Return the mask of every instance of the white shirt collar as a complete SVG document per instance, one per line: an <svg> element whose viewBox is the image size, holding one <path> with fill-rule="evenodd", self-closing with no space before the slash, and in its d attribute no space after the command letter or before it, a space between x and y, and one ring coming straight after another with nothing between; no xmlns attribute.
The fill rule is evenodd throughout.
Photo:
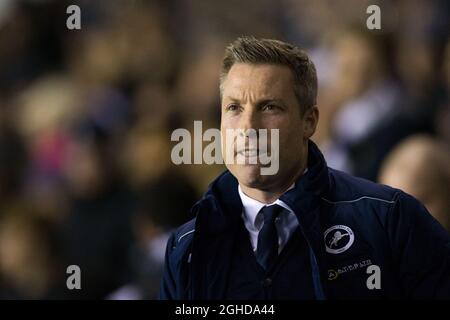
<svg viewBox="0 0 450 320"><path fill-rule="evenodd" d="M277 204L289 211L291 214L293 211L286 203L279 199L269 204L263 203L248 196L243 192L239 184L238 190L243 206L243 213L246 219L251 222L251 225L258 229L260 224L263 221L256 221L257 216L260 210L265 206L269 206ZM292 189L295 185L294 182L287 191Z"/></svg>
<svg viewBox="0 0 450 320"><path fill-rule="evenodd" d="M281 206L286 209L290 213L294 213L292 209L284 202L282 200L278 199L272 203L268 204L263 203L248 196L242 191L240 184L238 186L238 190L243 206L243 211L244 219L251 222L251 226L252 226L259 230L259 228L263 221L256 221L259 212L264 206L268 206L277 204ZM295 182L285 191L287 192L295 187ZM308 171L308 168L305 168L303 175Z"/></svg>

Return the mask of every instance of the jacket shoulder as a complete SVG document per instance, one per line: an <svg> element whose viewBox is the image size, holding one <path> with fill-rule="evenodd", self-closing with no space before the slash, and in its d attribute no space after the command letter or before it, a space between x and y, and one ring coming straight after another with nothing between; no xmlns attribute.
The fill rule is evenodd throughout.
<svg viewBox="0 0 450 320"><path fill-rule="evenodd" d="M195 228L195 219L192 219L179 227L173 231L167 243L163 275L161 281L159 298L164 300L179 299L186 299L186 288L188 288L188 271L187 267L189 263L191 245Z"/></svg>
<svg viewBox="0 0 450 320"><path fill-rule="evenodd" d="M386 185L379 184L362 178L356 177L338 170L329 168L330 183L333 187L331 188L332 192L329 192L326 197L322 198L323 200L332 204L339 203L354 202L366 200L372 201L376 201L387 204L393 204L401 193L401 190L390 187Z"/></svg>
<svg viewBox="0 0 450 320"><path fill-rule="evenodd" d="M184 224L174 230L171 237L171 244L172 248L170 248L170 252L180 247L181 248L188 248L192 241L195 230L195 226L196 218L193 218Z"/></svg>

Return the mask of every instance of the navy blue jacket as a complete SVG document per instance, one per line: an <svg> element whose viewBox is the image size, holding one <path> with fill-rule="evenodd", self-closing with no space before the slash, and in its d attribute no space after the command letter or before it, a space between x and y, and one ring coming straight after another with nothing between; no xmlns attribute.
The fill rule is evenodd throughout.
<svg viewBox="0 0 450 320"><path fill-rule="evenodd" d="M315 144L309 141L308 172L298 179L294 187L279 198L293 209L299 221L299 227L309 246L314 294L317 299L391 298L450 298L450 237L447 231L429 214L424 206L414 198L400 190L361 179L327 167L323 156ZM243 208L238 192L238 181L226 170L211 185L203 197L192 209L195 218L177 229L167 243L164 273L160 290L160 299L225 299L228 272L239 225L243 223L241 215Z"/></svg>

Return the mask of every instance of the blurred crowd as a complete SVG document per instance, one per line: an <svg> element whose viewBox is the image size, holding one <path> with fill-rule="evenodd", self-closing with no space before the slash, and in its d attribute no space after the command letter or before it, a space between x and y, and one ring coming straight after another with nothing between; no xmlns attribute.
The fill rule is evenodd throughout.
<svg viewBox="0 0 450 320"><path fill-rule="evenodd" d="M45 0L0 0L0 299L153 299L157 295L166 242L171 229L191 219L190 208L199 198L211 180L225 168L220 165L173 165L170 158L172 131L177 128L192 129L194 120L203 120L203 130L219 126L220 117L218 75L225 45L241 35L280 39L297 44L310 54L318 69L320 124L313 140L318 143L331 167L402 189L420 199L441 223L450 230L450 3L445 0L407 0L385 1L345 0L306 1L302 0L239 0L217 1L195 0L87 0L83 1ZM377 3L381 9L381 30L366 30L366 7ZM81 270L81 290L67 290L66 267L77 264ZM81 30L68 30L66 7L76 3L81 9Z"/></svg>

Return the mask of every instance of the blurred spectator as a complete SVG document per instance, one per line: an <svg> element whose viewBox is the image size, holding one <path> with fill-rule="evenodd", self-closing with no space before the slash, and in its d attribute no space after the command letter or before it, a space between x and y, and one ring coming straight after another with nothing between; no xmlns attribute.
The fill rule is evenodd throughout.
<svg viewBox="0 0 450 320"><path fill-rule="evenodd" d="M3 210L1 210L2 206L16 198L16 195L21 191L27 163L27 154L25 145L23 140L15 128L9 123L7 118L9 111L6 106L0 106L0 217L2 214Z"/></svg>
<svg viewBox="0 0 450 320"><path fill-rule="evenodd" d="M422 202L433 216L450 232L450 148L440 141L430 136L417 135L412 136L401 143L388 155L383 164L379 180L380 182L402 190L412 195Z"/></svg>
<svg viewBox="0 0 450 320"><path fill-rule="evenodd" d="M170 134L164 128L160 129L149 127L144 124L137 126L130 130L123 150L125 151L121 157L125 167L127 180L134 189L138 190L147 184L157 180L173 168L170 157Z"/></svg>
<svg viewBox="0 0 450 320"><path fill-rule="evenodd" d="M60 242L52 225L43 219L28 213L21 208L7 212L1 219L0 224L0 299L59 299L64 296L63 286L65 282L65 270L61 264L62 260Z"/></svg>
<svg viewBox="0 0 450 320"><path fill-rule="evenodd" d="M367 32L352 29L337 34L334 47L335 53L333 58L335 67L333 81L325 92L322 102L325 115L320 119L324 126L319 125L319 130L325 130L324 148L324 153L328 160L330 166L342 170L355 173L356 175L372 179L376 172L373 167L373 161L377 159L378 148L384 148L383 143L366 145L365 143L378 128L392 117L399 100L399 90L388 71L385 39L379 35L374 35ZM358 152L361 145L363 145L364 152Z"/></svg>
<svg viewBox="0 0 450 320"><path fill-rule="evenodd" d="M136 240L136 244L131 252L131 256L133 275L132 282L112 293L108 298L117 300L140 299L156 299L162 274L165 254L166 244L172 229L188 221L192 218L190 214L190 209L198 198L194 189L182 175L176 174L168 174L145 186L140 192L139 203L137 213L134 217L133 224Z"/></svg>
<svg viewBox="0 0 450 320"><path fill-rule="evenodd" d="M73 298L102 299L110 292L128 281L129 275L128 251L133 241L131 227L131 218L134 211L134 196L121 176L119 169L113 155L120 150L120 145L116 144L112 136L103 129L94 125L84 129L76 142L70 148L64 170L67 181L70 200L69 213L64 222L63 230L65 254L68 263L78 265L81 269L83 276L83 291L72 290Z"/></svg>
<svg viewBox="0 0 450 320"><path fill-rule="evenodd" d="M442 69L442 75L444 84L444 88L445 94L438 110L435 116L434 126L435 124L437 134L449 145L450 145L450 87L450 37L447 41L445 49L443 56Z"/></svg>

